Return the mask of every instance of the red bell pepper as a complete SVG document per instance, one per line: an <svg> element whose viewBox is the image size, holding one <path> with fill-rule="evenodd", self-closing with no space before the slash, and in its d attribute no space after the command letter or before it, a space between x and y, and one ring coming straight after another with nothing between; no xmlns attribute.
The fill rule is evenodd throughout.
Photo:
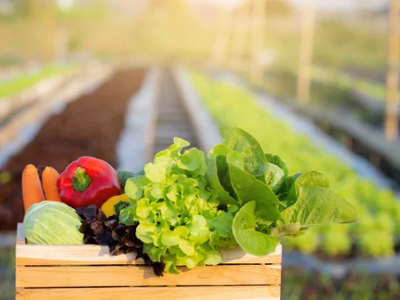
<svg viewBox="0 0 400 300"><path fill-rule="evenodd" d="M57 185L60 193L61 201L69 205L74 208L95 204L99 207L107 200L113 196L121 194L121 189L116 172L111 165L104 161L93 157L84 156L71 163L59 177L57 181Z"/></svg>

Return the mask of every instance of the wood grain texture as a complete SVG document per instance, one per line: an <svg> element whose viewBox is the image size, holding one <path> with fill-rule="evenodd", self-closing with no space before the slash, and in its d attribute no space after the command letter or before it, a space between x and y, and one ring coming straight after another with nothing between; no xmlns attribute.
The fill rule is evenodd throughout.
<svg viewBox="0 0 400 300"><path fill-rule="evenodd" d="M239 248L234 250L225 250L221 251L223 256L223 260L222 264L282 264L282 246L283 245L279 244L276 249L274 253L268 254L270 255L259 257L261 256L254 256L246 253Z"/></svg>
<svg viewBox="0 0 400 300"><path fill-rule="evenodd" d="M132 254L113 256L109 254L109 250L107 246L93 245L30 245L20 244L17 239L16 252L16 266L33 265L98 265L121 264L129 264L133 265L145 263L142 259L135 260L137 254ZM263 257L259 257L247 254L240 249L222 251L223 257L223 264L281 264L281 255L282 249L280 244L274 253Z"/></svg>
<svg viewBox="0 0 400 300"><path fill-rule="evenodd" d="M144 264L143 260L135 260L136 254L121 255L115 256L110 255L108 246L92 245L22 245L16 244L16 266L33 265L96 265L119 264Z"/></svg>
<svg viewBox="0 0 400 300"><path fill-rule="evenodd" d="M109 254L109 250L107 246L93 245L35 245L25 244L25 238L23 232L22 224L19 222L17 230L16 261L16 266L23 266L28 265L32 266L37 265L47 266L54 265L129 265L145 264L142 259L135 260L136 256L135 254L112 256ZM223 260L222 264L280 264L282 255L282 246L278 245L275 252L267 256L259 257L247 254L239 248L234 250L228 250L222 251L223 256Z"/></svg>
<svg viewBox="0 0 400 300"><path fill-rule="evenodd" d="M68 300L72 299L89 300L107 300L112 299L139 300L143 299L150 300L163 300L167 299L182 300L201 300L205 299L210 300L240 300L238 299L276 300L280 299L280 286L253 286L251 287L238 286L234 287L150 287L152 288L144 287L110 288L81 288L59 289L17 289L16 300Z"/></svg>
<svg viewBox="0 0 400 300"><path fill-rule="evenodd" d="M184 286L189 285L193 286L228 285L279 285L281 278L281 265L225 265L223 266L217 266L197 267L191 270L181 267L178 269L182 272L178 275L170 274L166 274L162 277L155 276L151 268L143 266L80 266L72 267L68 266L62 267L16 267L16 287L110 287L117 286L121 287L126 286Z"/></svg>

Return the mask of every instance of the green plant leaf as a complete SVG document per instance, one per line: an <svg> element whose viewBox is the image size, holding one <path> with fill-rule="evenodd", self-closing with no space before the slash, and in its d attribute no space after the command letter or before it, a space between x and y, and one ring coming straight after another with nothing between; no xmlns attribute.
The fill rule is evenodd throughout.
<svg viewBox="0 0 400 300"><path fill-rule="evenodd" d="M264 256L274 252L280 240L264 233L256 231L255 216L256 201L250 201L243 206L235 216L233 222L232 229L233 227L233 234L236 240L243 250L247 253L258 256Z"/></svg>
<svg viewBox="0 0 400 300"><path fill-rule="evenodd" d="M214 147L208 154L208 168L207 173L208 179L212 188L218 193L218 199L221 205L238 204L238 203L229 193L222 185L219 175L224 176L229 176L228 171L228 167L226 163L226 157L231 150L227 146L220 144Z"/></svg>
<svg viewBox="0 0 400 300"><path fill-rule="evenodd" d="M265 156L267 160L267 162L275 165L282 169L285 175L286 176L287 176L289 171L288 170L286 163L277 155L272 154L268 153L265 153Z"/></svg>
<svg viewBox="0 0 400 300"><path fill-rule="evenodd" d="M318 186L326 188L329 188L329 183L327 177L321 173L314 171L309 171L311 172L301 173L287 177L286 177L279 190L280 208L281 211L293 205L297 200L299 193L299 188L306 186Z"/></svg>
<svg viewBox="0 0 400 300"><path fill-rule="evenodd" d="M242 205L254 200L257 205L256 210L256 216L261 218L267 221L273 222L281 219L280 213L278 208L279 204L279 200L269 187L262 182L258 180L250 174L232 165L228 164L231 181L233 187L235 191L238 196L239 201Z"/></svg>
<svg viewBox="0 0 400 300"><path fill-rule="evenodd" d="M205 175L207 171L207 166L204 152L196 148L191 148L183 153L183 154L179 156L179 160L177 160L177 166L182 169L191 171L195 174Z"/></svg>
<svg viewBox="0 0 400 300"><path fill-rule="evenodd" d="M297 232L301 230L301 224L298 222L295 223L285 224L274 228L271 230L270 235L274 237L291 236Z"/></svg>
<svg viewBox="0 0 400 300"><path fill-rule="evenodd" d="M261 147L257 141L250 134L243 130L238 128L229 128L225 127L220 129L220 132L223 139L223 143L233 150L239 152L243 157L245 170L255 176L262 175L265 173L267 160Z"/></svg>
<svg viewBox="0 0 400 300"><path fill-rule="evenodd" d="M297 178L295 182L296 189L297 195L298 193L300 188L306 186L319 186L328 189L329 187L329 182L326 176L319 172L315 171L309 171L311 172L306 172L302 174Z"/></svg>
<svg viewBox="0 0 400 300"><path fill-rule="evenodd" d="M280 167L276 165L271 163L267 163L267 168L266 172L264 176L265 182L272 190L275 193L277 193L285 181L285 173Z"/></svg>
<svg viewBox="0 0 400 300"><path fill-rule="evenodd" d="M330 190L319 186L303 186L299 188L299 194L296 203L281 212L284 223L287 224L299 222L303 228L305 227L324 224L339 223L347 223L357 221L357 211L353 205Z"/></svg>
<svg viewBox="0 0 400 300"><path fill-rule="evenodd" d="M295 182L297 179L301 174L297 174L290 176L286 177L278 193L279 193L279 207L280 211L282 211L288 207L294 204L297 200L296 190L295 186Z"/></svg>

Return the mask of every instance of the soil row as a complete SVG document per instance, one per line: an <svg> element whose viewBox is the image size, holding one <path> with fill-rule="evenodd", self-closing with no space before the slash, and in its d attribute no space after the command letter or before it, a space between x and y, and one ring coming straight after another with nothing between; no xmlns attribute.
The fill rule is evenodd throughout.
<svg viewBox="0 0 400 300"><path fill-rule="evenodd" d="M124 118L128 102L140 87L144 76L144 70L134 69L118 70L113 77L97 89L87 94L83 95L73 102L69 103L62 112L49 118L33 141L26 146L21 152L12 157L0 172L0 174L6 171L11 175L11 180L6 183L0 183L0 230L15 230L17 222L21 222L23 218L23 207L20 182L22 171L26 164L31 163L43 169L46 165L53 166L61 173L68 164L83 155L94 156L107 161L115 167L116 161L116 144L124 125Z"/></svg>

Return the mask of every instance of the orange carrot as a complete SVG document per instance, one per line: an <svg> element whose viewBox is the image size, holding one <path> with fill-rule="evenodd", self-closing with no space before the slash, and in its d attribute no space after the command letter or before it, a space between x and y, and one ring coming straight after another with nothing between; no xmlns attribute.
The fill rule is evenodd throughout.
<svg viewBox="0 0 400 300"><path fill-rule="evenodd" d="M54 168L50 167L46 167L43 172L42 175L42 179L43 189L45 194L46 200L59 201L61 201L57 185L57 180L59 176L59 173Z"/></svg>
<svg viewBox="0 0 400 300"><path fill-rule="evenodd" d="M23 200L24 204L25 212L29 209L30 206L36 203L40 202L44 200L44 192L43 194L41 183L38 172L35 166L30 164L24 168L22 176L22 182Z"/></svg>

